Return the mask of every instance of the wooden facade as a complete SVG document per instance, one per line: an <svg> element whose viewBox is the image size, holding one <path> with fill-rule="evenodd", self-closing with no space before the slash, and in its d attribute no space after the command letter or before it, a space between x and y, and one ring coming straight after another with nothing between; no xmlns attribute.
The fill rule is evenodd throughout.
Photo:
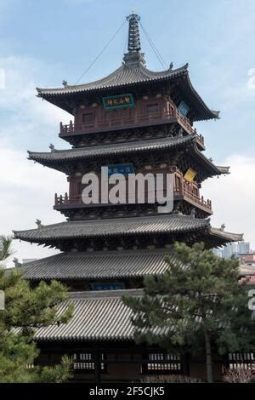
<svg viewBox="0 0 255 400"><path fill-rule="evenodd" d="M205 374L201 360L191 359L189 355L176 353L168 354L162 349L134 343L130 314L121 301L122 295L139 294L143 287L143 276L164 273L163 258L165 253L170 251L174 241L179 240L191 244L202 239L209 248L242 239L240 235L225 232L223 228L212 228L207 217L213 213L211 200L204 199L201 189L202 182L209 177L228 173L228 168L217 166L202 153L205 148L203 136L197 133L193 125L198 120L217 118L218 113L208 108L191 84L186 66L173 70L171 66L167 71L153 72L145 67L144 57L140 50L139 30L135 39L129 35L129 49L120 68L102 80L86 84L53 89L38 89L38 95L73 115L73 120L67 125L60 124L59 136L74 146L68 150L57 150L52 146L49 153L29 152L29 158L66 174L70 189L63 195L55 194L54 207L68 218L67 222L48 226L38 225L38 229L26 231L15 231L15 238L60 249L63 254L24 265L24 275L34 286L41 280L57 279L68 285L75 308L74 318L65 326L40 328L35 337L41 349L39 362L43 364L54 364L64 353L73 356L74 381L104 382L117 381L139 382L152 375L182 375L204 379ZM132 204L97 204L85 205L81 200L83 174L93 171L99 176L101 166L117 165L131 165L134 173L146 173L170 172L174 174L174 209L168 214L159 216L157 204L140 203L136 201ZM129 32L138 28L138 16L132 14L129 18ZM215 360L215 367L220 374L223 361ZM195 172L191 179L187 178L189 171Z"/></svg>

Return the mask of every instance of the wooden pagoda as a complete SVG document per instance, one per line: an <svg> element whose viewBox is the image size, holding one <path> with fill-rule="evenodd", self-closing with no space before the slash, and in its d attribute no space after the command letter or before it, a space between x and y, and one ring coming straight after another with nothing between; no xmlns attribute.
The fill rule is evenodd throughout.
<svg viewBox="0 0 255 400"><path fill-rule="evenodd" d="M61 250L60 254L31 262L22 267L24 277L36 285L40 280L49 281L56 278L70 287L70 299L62 305L62 310L70 303L74 304L74 316L68 324L37 329L36 338L41 349L40 363L51 364L67 353L73 357L75 381L138 381L146 374L168 373L194 375L193 366L185 357L165 353L162 349L134 343L130 312L121 301L124 294L138 296L143 291L143 278L147 275L159 275L169 267L164 261L164 254L171 254L171 246L174 241L183 241L189 244L203 240L209 248L223 245L228 242L242 240L242 236L224 231L224 226L218 229L211 226L209 217L212 213L211 201L204 199L200 192L202 182L207 178L229 173L229 168L216 165L204 155L205 146L204 139L193 126L193 122L218 118L219 113L210 109L192 86L189 76L188 65L175 69L171 66L167 70L156 72L147 69L141 48L139 30L139 18L135 13L129 16L128 50L119 68L106 77L94 82L72 86L65 83L62 88L38 89L38 96L71 114L73 118L69 125L60 124L59 136L73 146L66 150L56 150L53 146L50 152L29 152L29 159L66 174L69 185L68 193L55 195L54 208L64 214L66 222L45 226L38 224L37 230L15 231L15 238L44 245ZM174 210L170 213L159 214L157 204L106 204L85 205L81 200L82 184L81 180L84 173L92 171L100 175L101 165L116 168L131 166L132 171L171 171L174 175ZM192 179L186 179L189 171L193 172Z"/></svg>

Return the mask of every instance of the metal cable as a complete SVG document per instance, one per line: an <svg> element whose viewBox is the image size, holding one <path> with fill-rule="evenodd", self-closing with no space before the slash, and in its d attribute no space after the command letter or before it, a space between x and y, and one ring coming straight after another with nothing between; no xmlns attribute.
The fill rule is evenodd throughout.
<svg viewBox="0 0 255 400"><path fill-rule="evenodd" d="M125 20L120 26L111 38L106 44L103 48L91 63L87 68L81 75L77 81L76 80L75 85L79 83L80 81L87 73L98 60L111 43L115 38L119 32L126 23L127 21Z"/></svg>
<svg viewBox="0 0 255 400"><path fill-rule="evenodd" d="M147 32L146 31L141 22L139 22L140 25L144 33L147 40L159 61L161 65L165 68L167 65L165 61L162 57L159 51L154 43Z"/></svg>

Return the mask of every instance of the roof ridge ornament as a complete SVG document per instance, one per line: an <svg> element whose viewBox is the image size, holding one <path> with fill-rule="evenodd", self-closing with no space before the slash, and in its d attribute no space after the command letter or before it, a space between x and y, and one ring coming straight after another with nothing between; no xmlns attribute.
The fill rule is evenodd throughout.
<svg viewBox="0 0 255 400"><path fill-rule="evenodd" d="M55 151L55 147L52 143L51 145L50 143L49 148L51 151L51 152Z"/></svg>
<svg viewBox="0 0 255 400"><path fill-rule="evenodd" d="M137 14L132 12L129 16L125 17L129 23L128 38L128 51L129 52L124 55L124 63L128 65L134 65L141 64L139 63L145 64L144 54L142 53L141 52L141 46L140 35L139 26L140 16Z"/></svg>
<svg viewBox="0 0 255 400"><path fill-rule="evenodd" d="M41 220L37 219L35 222L37 226L38 230L39 229L43 227L42 222Z"/></svg>

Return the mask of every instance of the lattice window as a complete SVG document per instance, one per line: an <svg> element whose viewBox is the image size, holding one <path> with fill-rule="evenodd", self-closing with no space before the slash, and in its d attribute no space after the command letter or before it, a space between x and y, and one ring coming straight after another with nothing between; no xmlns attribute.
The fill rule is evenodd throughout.
<svg viewBox="0 0 255 400"><path fill-rule="evenodd" d="M178 111L184 116L186 117L190 109L190 107L183 101L182 100L178 107Z"/></svg>
<svg viewBox="0 0 255 400"><path fill-rule="evenodd" d="M255 353L251 352L246 352L248 353L229 353L228 356L229 367L231 370L243 368L241 369L247 369L254 370L255 372Z"/></svg>
<svg viewBox="0 0 255 400"><path fill-rule="evenodd" d="M73 366L74 370L83 370L89 372L94 372L95 370L95 362L93 358L92 353L75 353L73 356ZM101 358L100 362L101 361L100 365L101 371L105 371L105 365L104 360L105 358L104 354L101 354L100 358Z"/></svg>
<svg viewBox="0 0 255 400"><path fill-rule="evenodd" d="M147 364L143 367L143 372L148 373L173 373L178 374L176 373L181 373L182 369L181 358L179 354L175 354L155 353L149 353L148 355L148 359Z"/></svg>

